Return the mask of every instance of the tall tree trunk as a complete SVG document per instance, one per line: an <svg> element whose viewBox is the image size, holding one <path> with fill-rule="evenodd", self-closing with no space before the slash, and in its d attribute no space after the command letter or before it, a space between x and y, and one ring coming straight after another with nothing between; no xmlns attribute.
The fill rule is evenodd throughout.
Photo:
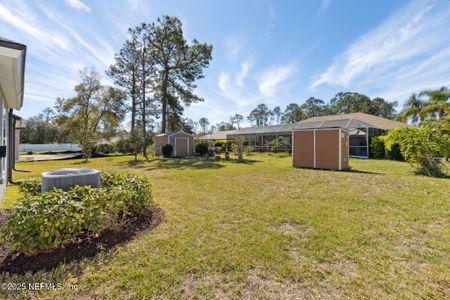
<svg viewBox="0 0 450 300"><path fill-rule="evenodd" d="M166 131L166 127L167 119L166 121L167 113L167 99L168 79L168 75L166 71L165 70L163 74L162 91L162 114L161 129L162 133L165 133Z"/></svg>
<svg viewBox="0 0 450 300"><path fill-rule="evenodd" d="M146 125L146 100L145 96L146 88L146 75L145 66L146 68L145 59L145 54L146 50L145 45L145 38L143 42L142 61L142 122L143 142L143 154L146 159L148 159L147 154L146 146L147 146Z"/></svg>
<svg viewBox="0 0 450 300"><path fill-rule="evenodd" d="M134 71L133 70L132 77L132 86L131 99L132 103L131 108L131 131L133 131L135 127L136 113L136 75Z"/></svg>

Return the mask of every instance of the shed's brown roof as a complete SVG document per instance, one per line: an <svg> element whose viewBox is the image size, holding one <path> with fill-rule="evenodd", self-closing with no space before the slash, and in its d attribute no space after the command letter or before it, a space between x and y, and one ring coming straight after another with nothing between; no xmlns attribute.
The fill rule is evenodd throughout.
<svg viewBox="0 0 450 300"><path fill-rule="evenodd" d="M358 113L353 113L345 114L324 116L314 117L308 119L300 122L301 123L318 122L333 121L346 119L350 119L366 123L372 125L373 128L385 129L387 130L395 128L403 127L407 127L408 124L388 119L368 114L360 112L356 112Z"/></svg>
<svg viewBox="0 0 450 300"><path fill-rule="evenodd" d="M155 135L158 136L171 136L181 134L192 135L183 131L179 131L177 132L173 131L169 131L169 132L162 133Z"/></svg>

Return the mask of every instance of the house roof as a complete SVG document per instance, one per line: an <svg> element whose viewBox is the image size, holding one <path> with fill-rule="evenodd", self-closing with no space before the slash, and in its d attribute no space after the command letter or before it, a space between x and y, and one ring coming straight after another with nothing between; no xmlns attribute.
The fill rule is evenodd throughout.
<svg viewBox="0 0 450 300"><path fill-rule="evenodd" d="M219 140L232 138L236 135L272 134L290 134L293 130L300 129L329 128L343 128L350 129L365 128L367 127L387 130L396 128L409 126L407 124L368 114L367 113L355 113L314 117L292 124L276 125L242 128L238 130L220 131L199 137L199 139L206 140Z"/></svg>
<svg viewBox="0 0 450 300"><path fill-rule="evenodd" d="M25 64L26 52L26 46L22 44L0 37L0 94L5 100L8 107L11 108L19 109L23 106L24 88Z"/></svg>
<svg viewBox="0 0 450 300"><path fill-rule="evenodd" d="M354 113L335 115L313 117L306 120L301 121L297 123L296 129L311 128L325 128L330 127L353 128L369 127L387 130L395 128L404 127L409 126L405 123L400 122L380 117L360 112L356 112L358 113Z"/></svg>
<svg viewBox="0 0 450 300"><path fill-rule="evenodd" d="M182 131L170 131L168 132L162 133L155 136L172 136L178 134L189 134Z"/></svg>
<svg viewBox="0 0 450 300"><path fill-rule="evenodd" d="M229 130L225 131L221 131L213 132L209 134L198 137L198 139L203 140L223 140L227 139L227 135L233 134L234 133L238 131L239 130Z"/></svg>

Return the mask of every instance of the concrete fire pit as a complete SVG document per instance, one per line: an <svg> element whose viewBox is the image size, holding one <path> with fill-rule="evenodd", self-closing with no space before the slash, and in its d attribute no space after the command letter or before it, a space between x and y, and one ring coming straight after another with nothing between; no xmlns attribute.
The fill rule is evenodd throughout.
<svg viewBox="0 0 450 300"><path fill-rule="evenodd" d="M53 187L62 189L66 191L73 187L77 185L82 186L88 185L97 188L100 186L100 171L94 169L84 168L66 168L48 172L42 172L42 192L52 191Z"/></svg>

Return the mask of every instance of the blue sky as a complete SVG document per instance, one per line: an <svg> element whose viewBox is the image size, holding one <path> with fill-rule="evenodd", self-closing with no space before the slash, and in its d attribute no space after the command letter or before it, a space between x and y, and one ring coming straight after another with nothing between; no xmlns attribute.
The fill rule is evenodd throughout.
<svg viewBox="0 0 450 300"><path fill-rule="evenodd" d="M56 97L68 97L73 95L73 86L78 82L78 71L84 67L94 67L102 74L113 61L113 56L125 41L127 28L135 26L141 22L151 22L163 14L178 16L182 21L186 38L214 44L213 59L202 80L198 82L197 93L205 98L204 102L193 105L185 111L187 116L195 120L205 116L213 123L228 121L230 115L240 113L245 116L259 103L283 107L292 102L301 104L311 95L327 101L339 91L358 91L373 97L380 96L390 101L404 102L412 92L445 85L450 86L450 0L415 0L411 1L389 0L380 1L340 0L303 1L235 0L146 1L142 0L104 1L73 0L21 1L0 0L0 36L24 43L28 46L25 104L20 114L25 117L39 113L45 107L52 106ZM104 84L112 84L111 80L104 76Z"/></svg>

